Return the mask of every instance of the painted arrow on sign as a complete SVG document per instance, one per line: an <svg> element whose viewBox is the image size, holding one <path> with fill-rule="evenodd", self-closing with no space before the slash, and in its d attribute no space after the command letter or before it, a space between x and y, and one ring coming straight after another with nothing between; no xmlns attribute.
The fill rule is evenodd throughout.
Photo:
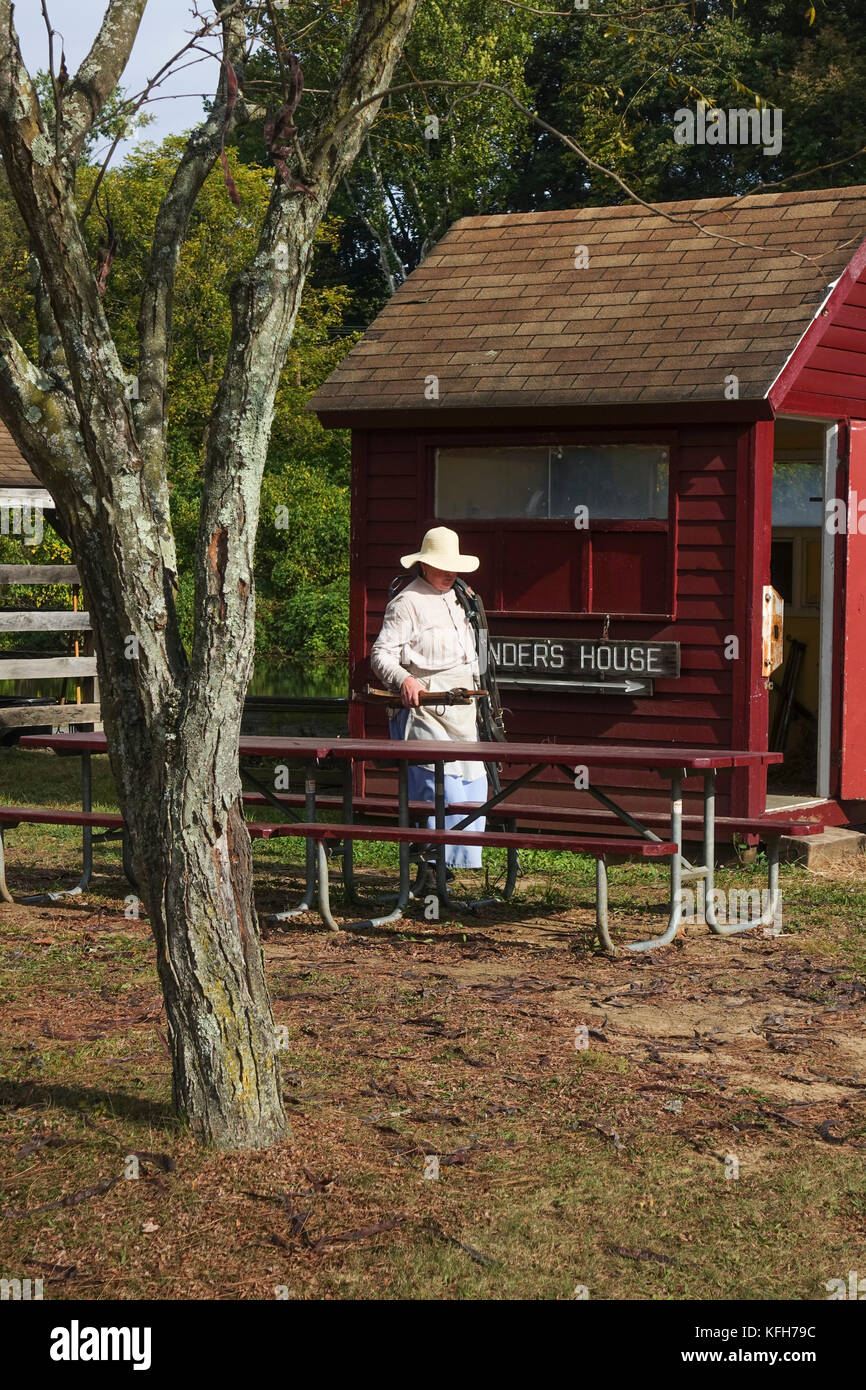
<svg viewBox="0 0 866 1390"><path fill-rule="evenodd" d="M590 681L523 678L503 676L498 678L498 684L503 687L524 687L528 689L540 689L635 695L640 694L653 695L653 682L649 680L626 679L618 681Z"/></svg>

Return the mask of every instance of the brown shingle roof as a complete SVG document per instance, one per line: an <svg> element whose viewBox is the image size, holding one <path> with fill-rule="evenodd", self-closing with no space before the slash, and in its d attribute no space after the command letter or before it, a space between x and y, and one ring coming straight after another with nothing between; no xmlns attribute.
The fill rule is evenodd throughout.
<svg viewBox="0 0 866 1390"><path fill-rule="evenodd" d="M0 485L18 487L41 488L42 486L22 457L4 424L0 421Z"/></svg>
<svg viewBox="0 0 866 1390"><path fill-rule="evenodd" d="M636 206L470 217L458 221L383 309L369 330L311 400L310 407L320 413L521 406L549 406L724 399L725 376L738 375L740 400L762 398L866 233L866 186L658 204L659 213ZM425 381L438 377L439 401L425 402ZM587 247L588 267L575 268L576 247ZM672 223L662 212L695 220Z"/></svg>

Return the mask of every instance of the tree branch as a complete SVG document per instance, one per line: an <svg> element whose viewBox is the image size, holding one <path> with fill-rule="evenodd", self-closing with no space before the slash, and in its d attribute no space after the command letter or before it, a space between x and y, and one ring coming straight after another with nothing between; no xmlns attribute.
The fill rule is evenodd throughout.
<svg viewBox="0 0 866 1390"><path fill-rule="evenodd" d="M86 511L96 491L106 507L80 531L97 543L108 543L112 524L120 531L123 512L123 542L129 564L137 554L142 565L162 565L163 571L176 575L177 563L170 525L167 481L144 470L128 394L129 379L122 365L105 316L89 254L78 219L67 161L58 155L42 124L37 98L20 53L10 0L0 0L0 152L15 200L29 232L62 346L74 397L62 391L62 376L50 374L57 398L74 403L83 472L74 490L68 489L72 511ZM3 364L12 403L20 397L27 375L22 365L26 360L11 338L0 345L12 358ZM68 461L76 455L67 419L50 418L51 433L64 445L59 457ZM22 439L32 421L50 417L51 405L33 406L42 416L17 414L17 427ZM31 430L27 450L37 450L39 436ZM30 390L41 389L35 377L29 377Z"/></svg>
<svg viewBox="0 0 866 1390"><path fill-rule="evenodd" d="M421 88L439 88L489 90L505 97L531 122L557 139L578 156L587 166L616 183L630 200L655 215L677 225L693 226L701 235L749 249L765 249L777 253L778 247L760 247L724 233L704 226L697 218L686 213L678 214L669 213L661 206L650 203L638 194L613 170L597 162L572 138L542 118L538 113L527 106L507 86L482 80L417 79L411 82L396 85L358 100L354 109L349 111L336 122L331 138L333 143L352 116L364 106L374 103L380 104L385 96ZM818 258L803 252L792 250L788 252L802 261L818 265Z"/></svg>
<svg viewBox="0 0 866 1390"><path fill-rule="evenodd" d="M106 101L117 85L126 67L148 0L109 0L100 30L82 64L64 92L62 126L66 148L62 153L76 162L88 134Z"/></svg>
<svg viewBox="0 0 866 1390"><path fill-rule="evenodd" d="M37 369L30 360L4 320L0 317L0 414L21 453L39 479L61 506L71 484L91 494L92 486L74 400L55 380Z"/></svg>
<svg viewBox="0 0 866 1390"><path fill-rule="evenodd" d="M218 158L226 130L227 104L227 71L224 63L213 108L204 123L191 135L167 193L158 211L139 313L139 399L134 413L145 464L151 470L164 470L166 439L166 394L170 356L174 290L179 259L193 209L204 184ZM233 66L242 90L245 34L243 16L236 4L223 17L224 57ZM246 111L241 101L230 115L230 129L234 128Z"/></svg>
<svg viewBox="0 0 866 1390"><path fill-rule="evenodd" d="M388 291L391 296L395 294L399 284L406 278L402 263L396 253L388 230L383 234L365 214L354 194L348 179L344 178L343 184L352 209L377 246L382 273L388 287ZM400 279L396 279L392 257L400 269Z"/></svg>
<svg viewBox="0 0 866 1390"><path fill-rule="evenodd" d="M382 99L363 100L391 80L420 0L359 0L355 25L335 82L323 109L302 140L298 163L289 181L277 172L255 255L239 277L231 295L232 331L226 364L209 423L201 509L195 559L195 621L187 706L193 718L230 682L246 689L254 655L249 641L254 552L263 473L278 384L291 339L312 254L315 234L335 189L348 172ZM311 191L299 190L300 174Z"/></svg>
<svg viewBox="0 0 866 1390"><path fill-rule="evenodd" d="M38 258L31 246L29 257L29 270L38 330L38 364L44 375L54 377L63 384L64 389L71 391L71 383L61 340Z"/></svg>

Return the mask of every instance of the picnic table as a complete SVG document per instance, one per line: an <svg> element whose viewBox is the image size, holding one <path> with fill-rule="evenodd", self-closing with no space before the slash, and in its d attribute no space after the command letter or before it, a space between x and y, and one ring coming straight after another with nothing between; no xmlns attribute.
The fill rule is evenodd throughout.
<svg viewBox="0 0 866 1390"><path fill-rule="evenodd" d="M306 838L306 889L300 904L277 917L281 920L312 908L318 879L319 911L329 927L336 930L328 896L326 840L343 841L344 885L354 894L352 852L354 839L389 839L399 844L400 874L396 905L389 913L368 920L375 924L399 919L411 898L409 845L413 841L435 845L437 897L451 907L446 881L445 844L458 842L514 848L514 842L592 853L596 860L596 917L601 945L613 951L607 920L607 857L632 851L670 859L670 886L667 928L658 936L629 946L640 952L672 942L682 922L684 881L704 882L704 919L712 930L725 935L731 927L717 925L713 912L716 777L719 771L781 762L782 754L766 751L598 744L451 742L412 740L241 736L239 757L301 764L304 768L303 816L243 766L243 777L288 821L258 830L275 834L297 834ZM469 831L465 828L482 815L508 819L508 800L548 769L557 769L576 790L592 798L634 834L630 836L577 836L567 828L559 833ZM669 816L662 836L594 784L593 774L615 770L658 773L669 781ZM444 764L456 760L493 762L502 766L502 790L475 804L456 826L445 829ZM398 773L397 828L359 824L355 816L353 768L362 762L396 763ZM90 754L107 752L106 734L77 732L52 735L25 735L19 740L22 747L43 748L83 758L83 811L90 810ZM434 830L411 829L408 793L408 765L434 764ZM691 774L703 780L699 833L703 848L702 863L692 865L683 853L683 781ZM342 824L317 821L317 775L320 769L338 767L342 775ZM778 893L778 843L769 858L770 907L747 927L772 922ZM579 826L582 811L575 805L574 824Z"/></svg>

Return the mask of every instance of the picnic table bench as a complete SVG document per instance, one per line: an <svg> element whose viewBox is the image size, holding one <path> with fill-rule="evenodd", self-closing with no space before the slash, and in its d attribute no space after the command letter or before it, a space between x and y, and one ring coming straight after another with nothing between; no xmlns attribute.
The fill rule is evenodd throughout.
<svg viewBox="0 0 866 1390"><path fill-rule="evenodd" d="M594 856L596 863L596 921L600 942L608 952L615 950L608 926L607 860L611 855L670 860L670 892L667 928L657 937L628 945L631 950L644 951L673 941L682 920L682 883L691 880L705 885L703 920L718 935L771 923L778 909L779 838L784 834L812 834L818 824L765 818L715 818L715 781L718 770L780 762L782 754L760 751L544 743L506 744L242 736L240 757L299 763L305 767L304 794L279 794L242 769L257 790L244 796L248 804L271 804L287 819L271 823L247 821L251 836L264 839L287 836L304 838L307 849L306 894L297 906L275 916L279 921L311 909L317 889L319 913L330 930L339 930L330 908L327 844L342 842L344 886L355 897L352 852L355 840L390 840L399 846L400 881L396 904L390 912L346 925L356 927L399 920L411 897L409 849L413 842L432 846L436 859L436 898L447 907L457 907L448 894L444 846L459 843L501 847L516 857L517 848L547 848ZM573 784L576 771L651 770L670 778L670 813L637 818L590 781L579 789L603 807L602 811L545 806L515 799L515 794L548 768L556 768ZM769 907L744 924L721 924L715 920L713 890L715 840L719 832L762 835L768 842ZM519 770L484 802L449 809L444 794L444 763L454 760L480 760ZM352 772L356 763L373 761L398 765L398 798L354 798ZM89 761L89 754L107 751L104 733L23 736L21 746L45 747ZM408 765L434 764L434 829L411 827L410 814L430 810L426 804L408 802ZM319 768L337 766L343 771L343 797L318 799L316 775ZM700 815L683 818L683 781L690 774L704 778ZM688 828L703 845L702 864L691 864L681 851ZM466 830L480 814L507 823L504 832ZM398 821L398 825L361 823L357 815L374 813ZM317 810L338 808L343 812L338 823L316 820ZM519 818L557 825L559 830L516 828ZM0 831L7 813L25 820L27 808L0 808ZM448 810L464 814L456 827L444 827Z"/></svg>

